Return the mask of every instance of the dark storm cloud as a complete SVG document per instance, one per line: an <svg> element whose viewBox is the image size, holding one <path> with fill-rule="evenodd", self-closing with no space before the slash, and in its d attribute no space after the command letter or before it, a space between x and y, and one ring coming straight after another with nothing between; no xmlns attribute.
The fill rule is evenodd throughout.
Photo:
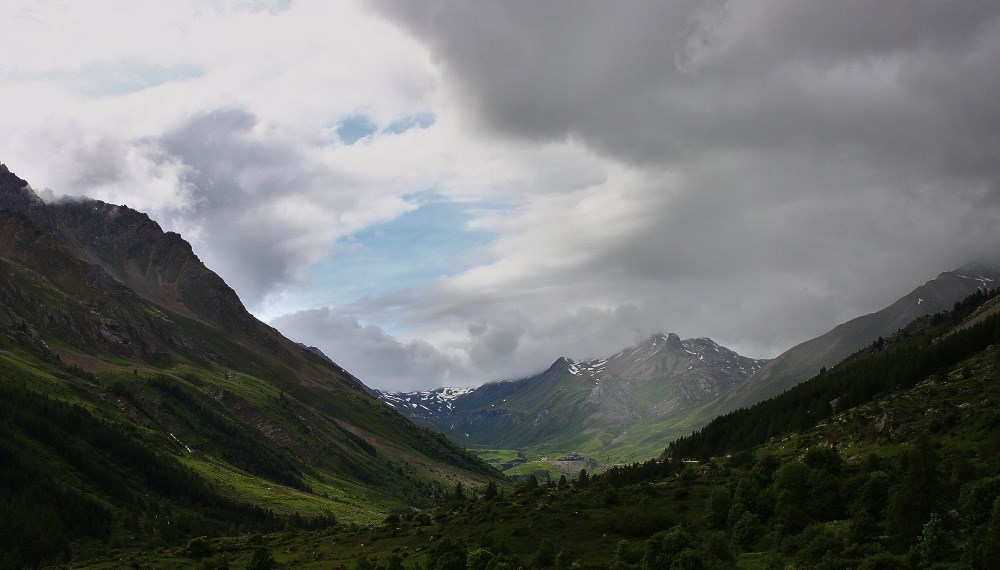
<svg viewBox="0 0 1000 570"><path fill-rule="evenodd" d="M437 2L432 5L385 1L382 8L423 40L479 116L494 128L522 136L548 138L575 137L626 160L667 164L709 151L779 149L835 152L842 144L915 165L951 161L967 173L968 160L987 165L983 143L995 142L998 129L996 91L1000 61L996 29L1000 5L991 1L965 2L826 2L756 1L734 2L631 2L624 5L604 2Z"/></svg>
<svg viewBox="0 0 1000 570"><path fill-rule="evenodd" d="M472 119L500 134L526 141L575 141L671 183L650 182L637 191L645 213L631 217L622 231L589 245L587 258L532 276L556 290L589 289L578 301L616 289L642 307L635 327L661 326L684 334L694 330L764 357L856 315L880 307L940 271L995 254L1000 237L1000 67L1000 2L735 1L641 2L463 2L444 0L429 5L387 0L378 4L383 12L422 41ZM524 318L521 346L539 330L538 313ZM610 345L620 329L594 333ZM579 236L567 231L567 244Z"/></svg>

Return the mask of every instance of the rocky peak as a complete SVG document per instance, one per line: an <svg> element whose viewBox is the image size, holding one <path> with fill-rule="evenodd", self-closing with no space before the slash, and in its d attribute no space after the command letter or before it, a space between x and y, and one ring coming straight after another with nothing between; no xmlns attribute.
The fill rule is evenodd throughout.
<svg viewBox="0 0 1000 570"><path fill-rule="evenodd" d="M557 373L567 371L571 369L574 365L574 361L566 357L558 357L553 363L544 373Z"/></svg>
<svg viewBox="0 0 1000 570"><path fill-rule="evenodd" d="M216 274L205 266L193 251L189 243L176 233L166 232L146 214L129 208L87 198L62 199L49 205L38 197L28 183L3 166L0 170L0 209L27 217L36 226L75 248L86 258L118 281L126 284L144 298L177 313L217 325L224 329L250 335L259 341L274 346L278 333L252 317L233 290Z"/></svg>
<svg viewBox="0 0 1000 570"><path fill-rule="evenodd" d="M41 225L49 225L41 223L43 218L40 214L44 209L44 203L37 195L26 181L20 178L9 170L6 165L0 163L0 209L28 216Z"/></svg>

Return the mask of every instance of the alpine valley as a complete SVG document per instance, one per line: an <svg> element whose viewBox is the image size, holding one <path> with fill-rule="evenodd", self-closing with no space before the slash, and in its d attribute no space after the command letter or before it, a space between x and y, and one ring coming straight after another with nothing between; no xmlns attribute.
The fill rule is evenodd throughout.
<svg viewBox="0 0 1000 570"><path fill-rule="evenodd" d="M968 295L1000 285L1000 269L982 264L971 264L936 276L880 311L855 318L814 339L801 343L769 361L746 358L706 338L681 340L677 334L660 334L606 358L581 362L559 357L546 371L523 379L493 382L474 389L450 388L404 393L378 393L384 401L417 422L441 431L458 443L477 452L510 475L557 476L561 472L576 473L581 468L637 461L660 452L664 443L697 430L719 415L760 402L779 394L923 316L945 310Z"/></svg>
<svg viewBox="0 0 1000 570"><path fill-rule="evenodd" d="M88 199L43 202L27 183L0 164L0 570L23 568L353 568L357 570L676 569L822 568L827 569L991 568L1000 553L1000 271L976 264L941 274L881 311L854 319L769 361L746 358L706 338L659 334L608 357L580 362L561 357L539 375L469 388L392 395L373 391L317 349L293 342L252 316L222 279L203 265L186 241L135 210Z"/></svg>

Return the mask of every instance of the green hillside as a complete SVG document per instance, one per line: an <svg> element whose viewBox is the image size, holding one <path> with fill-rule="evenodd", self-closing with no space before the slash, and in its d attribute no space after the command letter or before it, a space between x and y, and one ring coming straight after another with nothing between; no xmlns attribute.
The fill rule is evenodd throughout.
<svg viewBox="0 0 1000 570"><path fill-rule="evenodd" d="M927 568L989 568L1000 552L1000 396L1000 299L981 294L960 303L954 311L924 318L840 366L770 401L727 416L671 449L673 456L613 468L605 473L549 483L534 481L512 490L467 487L434 509L400 513L369 529L348 524L315 531L290 529L276 533L209 540L193 553L191 546L160 549L154 552L125 551L115 559L91 560L87 567L110 568L123 559L138 566L239 567L265 558L287 568L604 568L627 569L833 568L884 569ZM789 421L818 411L804 393L822 394L834 376L839 393L855 395L811 421ZM745 426L760 422L764 410L774 430L757 436ZM911 361L904 376L894 377L892 362Z"/></svg>
<svg viewBox="0 0 1000 570"><path fill-rule="evenodd" d="M815 375L820 369L831 367L881 337L890 336L917 318L947 310L957 301L972 293L994 285L1000 277L999 269L979 264L970 264L951 271L942 273L880 310L873 313L857 317L835 327L823 335L796 345L769 362L746 382L721 398L705 411L710 415L706 420L719 414L751 405L776 395Z"/></svg>
<svg viewBox="0 0 1000 570"><path fill-rule="evenodd" d="M22 181L0 168L0 491L2 568L62 560L91 548L122 547L146 548L183 542L194 536L330 526L336 521L370 523L397 509L431 505L459 480L471 486L500 478L498 473L439 434L413 424L372 397L365 388L341 368L286 339L248 313L232 290L201 263L181 237L164 232L145 215L126 208L87 200L46 205Z"/></svg>

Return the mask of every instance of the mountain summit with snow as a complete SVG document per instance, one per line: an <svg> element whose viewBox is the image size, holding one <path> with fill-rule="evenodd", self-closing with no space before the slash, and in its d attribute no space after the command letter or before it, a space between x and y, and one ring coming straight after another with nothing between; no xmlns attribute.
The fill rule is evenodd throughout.
<svg viewBox="0 0 1000 570"><path fill-rule="evenodd" d="M706 338L681 339L677 334L655 334L643 342L607 357L582 361L561 357L541 373L526 378L488 383L475 389L442 388L426 392L380 393L382 400L411 419L443 431L462 445L510 448L543 448L555 452L632 453L637 445L653 451L663 446L663 437L646 437L652 426L714 398L740 384L762 367L766 361L745 357Z"/></svg>

